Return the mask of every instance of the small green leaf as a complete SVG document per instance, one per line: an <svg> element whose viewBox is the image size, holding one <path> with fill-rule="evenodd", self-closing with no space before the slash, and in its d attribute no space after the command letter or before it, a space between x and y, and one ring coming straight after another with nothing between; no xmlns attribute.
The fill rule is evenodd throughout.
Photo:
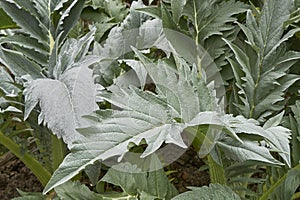
<svg viewBox="0 0 300 200"><path fill-rule="evenodd" d="M1 7L0 10L0 20L1 18L0 25L0 29L9 29L18 28L18 26L13 21L4 11Z"/></svg>
<svg viewBox="0 0 300 200"><path fill-rule="evenodd" d="M281 122L284 115L284 112L286 111L282 111L282 112L275 116L271 118L267 121L265 123L263 127L265 129L269 128L273 126L278 126Z"/></svg>
<svg viewBox="0 0 300 200"><path fill-rule="evenodd" d="M85 0L74 0L65 11L64 10L58 22L58 24L56 28L55 37L58 37L62 31L62 35L60 39L62 40L66 37L70 30L74 27L77 22L79 18L85 3Z"/></svg>

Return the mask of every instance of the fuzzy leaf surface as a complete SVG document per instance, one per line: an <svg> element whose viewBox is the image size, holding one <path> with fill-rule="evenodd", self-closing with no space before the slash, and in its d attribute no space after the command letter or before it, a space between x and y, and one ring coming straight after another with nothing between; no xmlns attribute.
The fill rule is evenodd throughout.
<svg viewBox="0 0 300 200"><path fill-rule="evenodd" d="M178 71L162 62L155 64L151 62L135 49L136 53L150 76L157 85L157 94L149 91L144 91L133 86L125 88L115 85L109 87L99 96L119 108L115 110L101 110L88 117L93 126L77 130L85 136L74 142L70 153L63 162L54 174L45 189L45 193L57 186L69 180L87 166L99 160L105 160L116 156L120 162L124 156L129 150L129 144L139 145L143 140L148 144L145 150L141 155L141 159L149 156L159 149L163 143L172 143L183 148L187 147L182 138L181 134L185 128L192 126L210 124L226 129L226 135L230 136L235 143L228 144L224 142L225 147L229 146L233 155L239 154L239 150L234 145L244 144L237 134L242 133L259 136L263 139L268 139L273 143L270 137L259 132L264 130L257 125L258 121L252 120L248 121L241 116L235 117L228 115L223 115L215 111L216 107L216 99L211 90L197 75L197 71L190 69L187 65L181 64ZM251 159L257 160L274 164L280 164L271 155L266 147L261 147L265 154L262 157L256 150L256 145L248 144L249 150L243 154L242 160L248 160L247 154L251 155ZM249 130L249 124L253 125L253 129ZM247 121L247 125L242 124Z"/></svg>

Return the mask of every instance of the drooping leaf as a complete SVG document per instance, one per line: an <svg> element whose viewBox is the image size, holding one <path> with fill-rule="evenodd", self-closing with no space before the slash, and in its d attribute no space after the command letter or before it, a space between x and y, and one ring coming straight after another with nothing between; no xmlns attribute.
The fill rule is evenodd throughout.
<svg viewBox="0 0 300 200"><path fill-rule="evenodd" d="M218 141L217 143L225 154L227 156L231 159L241 162L241 161L252 160L272 164L281 164L280 162L273 158L272 157L270 153L267 149L268 148L261 147L258 142L254 142L245 140L244 139L242 144L235 141L231 139L226 139L224 144L222 141Z"/></svg>

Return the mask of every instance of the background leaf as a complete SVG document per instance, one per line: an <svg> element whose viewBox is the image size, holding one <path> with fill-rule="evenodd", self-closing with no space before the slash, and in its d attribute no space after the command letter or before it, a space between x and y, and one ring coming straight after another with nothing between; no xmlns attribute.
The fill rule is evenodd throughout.
<svg viewBox="0 0 300 200"><path fill-rule="evenodd" d="M0 9L0 16L1 20L0 25L0 29L7 29L14 28L18 28L18 27L9 16L5 13L3 9Z"/></svg>

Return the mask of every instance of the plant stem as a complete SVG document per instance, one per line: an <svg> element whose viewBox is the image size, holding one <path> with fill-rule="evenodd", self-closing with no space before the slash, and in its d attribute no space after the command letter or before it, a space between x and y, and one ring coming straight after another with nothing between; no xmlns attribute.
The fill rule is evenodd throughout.
<svg viewBox="0 0 300 200"><path fill-rule="evenodd" d="M66 149L65 145L61 139L59 139L54 135L53 134L51 138L52 140L52 146L51 144L52 150L52 170L55 171L61 163L62 162L64 158L66 153Z"/></svg>
<svg viewBox="0 0 300 200"><path fill-rule="evenodd" d="M224 185L228 184L227 183L227 179L225 175L225 171L223 167L214 161L210 155L207 156L208 160L208 164L210 175L211 184L212 183L218 183ZM193 145L194 149L198 152L200 149L200 147L206 137L207 136L203 133L207 131L207 129L205 128L197 127L197 129L193 127L190 127L185 130L193 137Z"/></svg>
<svg viewBox="0 0 300 200"><path fill-rule="evenodd" d="M49 180L51 176L51 173L38 162L34 157L27 153L21 154L21 149L19 145L17 144L12 140L3 134L1 130L0 132L0 143L6 147L8 149L24 163L33 173L36 176L43 186L45 186Z"/></svg>
<svg viewBox="0 0 300 200"><path fill-rule="evenodd" d="M277 183L272 184L272 186L266 191L264 193L259 200L267 200L270 194L272 194L277 187L284 182L287 176L287 173L285 173L284 176L283 176L279 179L275 182ZM300 164L297 165L291 169L289 170L299 170L300 168Z"/></svg>
<svg viewBox="0 0 300 200"><path fill-rule="evenodd" d="M292 198L292 200L295 200L300 198L300 192L298 192L294 194Z"/></svg>
<svg viewBox="0 0 300 200"><path fill-rule="evenodd" d="M210 176L211 183L218 183L224 185L228 184L227 183L224 168L220 165L214 161L210 155L208 155L208 164L209 168Z"/></svg>

